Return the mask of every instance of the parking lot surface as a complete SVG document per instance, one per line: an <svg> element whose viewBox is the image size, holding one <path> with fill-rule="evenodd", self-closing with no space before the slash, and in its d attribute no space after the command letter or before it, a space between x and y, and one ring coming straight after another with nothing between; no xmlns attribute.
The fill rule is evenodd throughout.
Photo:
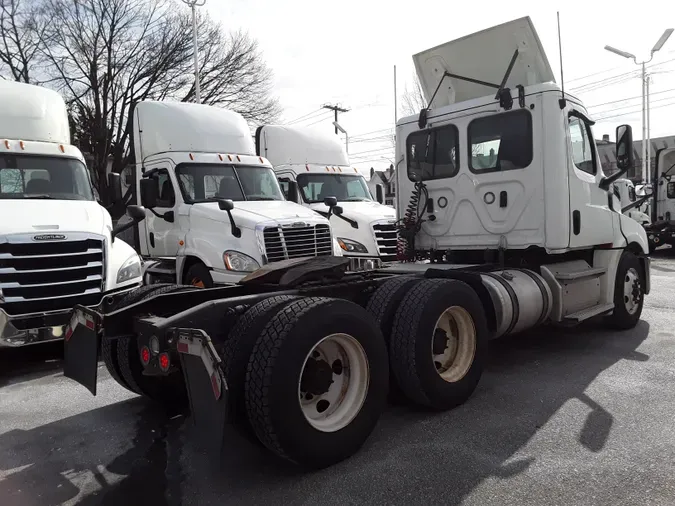
<svg viewBox="0 0 675 506"><path fill-rule="evenodd" d="M13 350L0 350L0 506L73 504L129 506L134 505L344 504L593 505L675 505L675 252L658 252L652 263L652 292L647 298L641 321L633 331L609 332L596 322L571 330L544 328L491 344L489 366L471 400L455 410L434 414L404 405L391 406L362 450L356 456L332 468L310 474L302 473L234 434L226 439L226 450L219 467L205 459L190 440L190 423L181 417L170 417L118 386L101 365L97 398L62 375L60 344Z"/></svg>

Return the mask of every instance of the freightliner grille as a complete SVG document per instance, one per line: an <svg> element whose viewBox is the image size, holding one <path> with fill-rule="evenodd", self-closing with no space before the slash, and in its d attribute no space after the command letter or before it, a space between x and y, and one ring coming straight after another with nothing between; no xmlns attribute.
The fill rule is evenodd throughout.
<svg viewBox="0 0 675 506"><path fill-rule="evenodd" d="M376 241L379 255L382 261L386 262L396 260L397 248L397 228L395 224L391 223L376 223L372 226Z"/></svg>
<svg viewBox="0 0 675 506"><path fill-rule="evenodd" d="M333 250L330 228L326 225L306 225L300 226L282 226L266 227L263 231L265 250L268 262L274 262L283 260L303 257L330 256Z"/></svg>

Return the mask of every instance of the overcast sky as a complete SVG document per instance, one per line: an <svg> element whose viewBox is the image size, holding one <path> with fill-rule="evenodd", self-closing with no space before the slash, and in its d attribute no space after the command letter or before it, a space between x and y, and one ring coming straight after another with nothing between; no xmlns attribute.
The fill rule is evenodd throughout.
<svg viewBox="0 0 675 506"><path fill-rule="evenodd" d="M387 0L207 0L206 8L228 28L246 30L259 41L267 63L274 71L275 89L284 109L282 124L305 117L293 123L331 130L332 113L319 111L324 103L338 103L351 111L340 116L340 122L350 134L350 156L353 164L365 171L371 166L380 169L387 167L393 157L392 143L384 137L394 131L394 92L393 65L398 67L399 118L403 115L400 97L413 76L412 54L491 26L528 15L532 18L558 82L560 78L555 7L543 7L544 2L524 0L517 2L491 1L469 2L442 0L407 2ZM615 127L623 122L633 125L634 139L641 139L641 90L638 67L632 61L605 51L603 47L608 44L646 59L665 28L675 27L675 1L601 2L569 0L559 3L561 21L566 88L582 98L597 121L594 131L597 139L608 133L613 140ZM650 63L652 104L651 138L675 134L675 34Z"/></svg>

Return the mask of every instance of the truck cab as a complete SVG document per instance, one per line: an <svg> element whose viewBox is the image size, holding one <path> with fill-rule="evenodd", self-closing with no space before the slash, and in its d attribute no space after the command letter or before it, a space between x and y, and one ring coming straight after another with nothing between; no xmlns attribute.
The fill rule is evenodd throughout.
<svg viewBox="0 0 675 506"><path fill-rule="evenodd" d="M653 197L649 199L652 224L647 228L649 243L652 250L664 244L675 245L675 148L666 148L656 151L656 164L652 186L644 191Z"/></svg>
<svg viewBox="0 0 675 506"><path fill-rule="evenodd" d="M256 155L248 126L242 115L215 107L197 104L146 101L138 103L134 108L133 145L135 156L134 193L147 210L145 219L136 226L137 244L142 256L152 260L146 272L146 282L167 281L206 287L237 281L266 263L302 257L340 255L327 219L284 198L270 163L262 157Z"/></svg>
<svg viewBox="0 0 675 506"><path fill-rule="evenodd" d="M0 251L0 346L19 346L36 342L62 339L72 306L97 306L104 297L133 289L141 284L141 260L130 246L118 238L107 210L99 204L82 153L70 143L70 135L65 103L59 93L40 87L8 81L0 81Z"/></svg>
<svg viewBox="0 0 675 506"><path fill-rule="evenodd" d="M396 259L396 214L393 208L383 205L383 192L380 184L376 197L372 195L362 174L355 168L351 166L345 149L337 136L322 133L310 128L275 125L264 125L256 130L256 153L270 160L283 190L288 199L301 204L307 208L324 216L329 216L336 238L344 256L352 258L352 269L370 269ZM337 205L333 210L329 204L332 198L336 199Z"/></svg>
<svg viewBox="0 0 675 506"><path fill-rule="evenodd" d="M626 209L623 213L644 226L651 224L651 220L648 209L648 203L646 202L639 204L637 199L643 195L637 195L637 188L631 180L622 178L617 180L613 183L616 192L618 192L622 210Z"/></svg>

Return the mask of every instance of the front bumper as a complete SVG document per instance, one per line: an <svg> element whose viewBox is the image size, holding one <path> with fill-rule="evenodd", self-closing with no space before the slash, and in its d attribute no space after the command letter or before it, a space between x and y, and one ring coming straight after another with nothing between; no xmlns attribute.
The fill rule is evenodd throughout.
<svg viewBox="0 0 675 506"><path fill-rule="evenodd" d="M19 347L39 343L63 340L65 331L65 326L69 323L72 312L72 308L54 312L17 315L8 315L0 306L0 348L7 347ZM134 284L115 291L103 294L103 299L110 295L118 295L129 291L138 288L139 284Z"/></svg>

